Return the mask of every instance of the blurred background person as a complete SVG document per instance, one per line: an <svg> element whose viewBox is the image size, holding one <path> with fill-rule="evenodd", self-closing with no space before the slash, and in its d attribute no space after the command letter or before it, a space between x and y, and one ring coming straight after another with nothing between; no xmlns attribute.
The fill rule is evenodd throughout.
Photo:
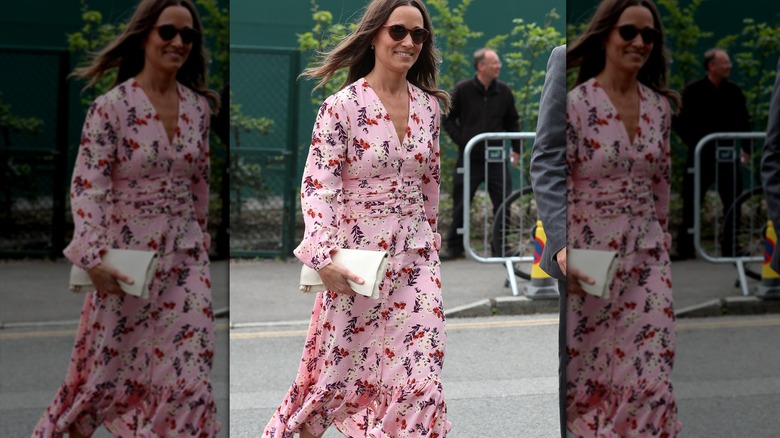
<svg viewBox="0 0 780 438"><path fill-rule="evenodd" d="M717 132L751 132L750 119L745 98L740 87L729 80L732 64L725 50L713 48L705 51L703 62L706 73L704 77L688 83L682 93L682 106L679 116L673 118L673 126L687 147L688 152L682 187L683 209L683 220L677 234L677 253L675 259L685 260L695 257L693 234L688 232L694 225L694 196L699 196L702 203L706 192L712 184L717 182L717 190L726 212L742 191L742 179L740 161L746 164L749 151L748 142L742 142L741 161L738 153L734 155L732 160L717 157L717 147L722 146L733 146L733 140L720 140L709 142L704 146L701 155L701 193L694 194L694 175L686 170L694 167L694 152L699 141L709 134ZM732 210L733 214L725 218L720 241L722 256L730 257L737 255L740 251L735 242L734 230L739 228L740 215Z"/></svg>
<svg viewBox="0 0 780 438"><path fill-rule="evenodd" d="M89 79L88 88L113 67L119 70L111 90L95 99L87 115L71 184L71 204L75 225L74 238L64 252L69 261L86 270L97 290L86 294L66 379L34 430L34 437L91 436L101 424L116 436L215 436L219 428L210 378L214 352L214 333L208 250L211 242L207 230L209 179L209 104L219 109L219 95L206 87L208 55L203 44L203 29L195 6L190 0L144 0L138 5L124 32L95 56L91 64L75 71L73 75ZM117 283L132 281L116 267L101 261L106 251L113 248L157 251L158 262L147 300L124 294Z"/></svg>
<svg viewBox="0 0 780 438"><path fill-rule="evenodd" d="M578 437L674 437L680 429L671 378L676 338L671 286L670 237L669 232L671 100L676 104L679 97L666 84L668 60L664 47L662 26L656 6L649 0L603 0L585 30L567 49L567 68L578 68L575 87L567 94L567 248L615 250L619 253L618 270L606 299L568 289L567 316L567 423L570 435Z"/></svg>
<svg viewBox="0 0 780 438"><path fill-rule="evenodd" d="M483 48L476 51L473 56L473 64L477 74L473 78L458 82L452 95L452 108L445 118L443 124L446 131L458 148L457 164L453 172L453 211L452 222L446 236L446 248L442 255L442 260L451 260L463 257L464 253L463 236L456 233L458 229L463 227L463 174L457 172L458 168L463 167L465 146L474 136L486 132L519 132L519 119L512 90L504 83L498 80L502 64L497 53L493 49ZM470 188L469 199L473 199L481 183L486 182L493 209L494 216L504 200L512 191L512 182L508 164L503 163L489 163L485 174L484 143L474 147L470 155L471 159ZM517 164L519 160L520 141L513 140L510 163ZM494 140L487 143L500 145L504 142L500 140Z"/></svg>

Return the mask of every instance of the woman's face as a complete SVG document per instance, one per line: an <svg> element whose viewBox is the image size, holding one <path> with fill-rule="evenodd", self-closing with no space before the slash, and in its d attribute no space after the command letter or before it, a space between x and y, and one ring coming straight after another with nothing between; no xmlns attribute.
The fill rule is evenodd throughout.
<svg viewBox="0 0 780 438"><path fill-rule="evenodd" d="M417 8L410 6L400 6L393 11L384 24L375 35L372 42L374 46L376 68L383 68L391 71L405 74L416 61L424 43L417 44L413 40L411 32L415 29L423 29L424 25L422 14ZM391 35L391 26L402 26L409 31L403 38L396 42Z"/></svg>
<svg viewBox="0 0 780 438"><path fill-rule="evenodd" d="M193 19L188 9L182 6L169 6L163 10L156 23L147 36L144 43L145 68L151 67L162 72L175 74L185 62L193 46ZM171 26L178 32L174 33ZM182 31L186 32L184 37L182 35Z"/></svg>
<svg viewBox="0 0 780 438"><path fill-rule="evenodd" d="M637 74L649 57L655 43L651 35L657 36L658 32L654 28L654 22L652 14L649 9L643 6L630 6L623 11L615 26L609 34L604 44L606 56L605 70L612 69L631 74Z"/></svg>

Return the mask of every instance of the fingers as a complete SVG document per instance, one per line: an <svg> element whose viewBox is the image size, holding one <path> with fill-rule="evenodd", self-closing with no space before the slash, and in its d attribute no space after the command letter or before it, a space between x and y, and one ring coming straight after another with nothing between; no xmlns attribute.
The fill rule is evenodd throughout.
<svg viewBox="0 0 780 438"><path fill-rule="evenodd" d="M119 295L124 293L118 283L118 279L128 284L132 284L134 280L119 271L113 266L104 262L89 270L88 273L96 290L107 293Z"/></svg>
<svg viewBox="0 0 780 438"><path fill-rule="evenodd" d="M591 277L585 274L581 271L574 267L570 266L569 269L569 273L567 276L567 293L574 295L585 295L586 293L581 286L581 282L586 284L593 285L596 281Z"/></svg>
<svg viewBox="0 0 780 438"><path fill-rule="evenodd" d="M348 295L356 295L356 291L352 290L346 280L350 280L358 284L363 284L364 280L360 277L337 263L333 262L319 270L319 275L327 289L332 292L345 294Z"/></svg>

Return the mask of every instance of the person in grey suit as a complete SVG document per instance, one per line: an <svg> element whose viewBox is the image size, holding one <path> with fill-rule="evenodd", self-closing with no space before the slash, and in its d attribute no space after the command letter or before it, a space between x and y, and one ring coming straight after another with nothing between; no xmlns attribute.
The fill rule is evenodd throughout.
<svg viewBox="0 0 780 438"><path fill-rule="evenodd" d="M780 225L780 60L779 58L776 79L772 94L770 106L766 137L761 162L761 171L762 183L766 199L769 218L773 223L776 231ZM780 251L776 247L770 262L770 267L780 273Z"/></svg>
<svg viewBox="0 0 780 438"><path fill-rule="evenodd" d="M566 246L566 165L565 159L566 147L566 45L554 47L548 61L546 76L541 96L535 142L533 146L530 169L533 190L539 214L547 239L540 260L540 268L558 281L559 297L559 402L561 429L561 436L566 437L566 307L567 285ZM570 269L568 273L569 278L582 280L591 284L595 281L575 270ZM572 281L568 286L571 293L583 293L578 281Z"/></svg>

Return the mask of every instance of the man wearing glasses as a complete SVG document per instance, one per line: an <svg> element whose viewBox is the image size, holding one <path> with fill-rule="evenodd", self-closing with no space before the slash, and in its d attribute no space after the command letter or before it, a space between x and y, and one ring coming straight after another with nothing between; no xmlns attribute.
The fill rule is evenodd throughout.
<svg viewBox="0 0 780 438"><path fill-rule="evenodd" d="M504 83L498 80L501 64L498 54L492 49L483 48L476 51L473 56L473 64L477 75L457 84L452 95L452 108L443 123L445 130L458 148L458 158L453 180L453 220L446 237L446 249L441 256L441 260L450 260L463 257L464 249L462 236L457 234L457 229L463 226L463 174L457 173L457 168L462 167L464 162L464 149L471 138L483 132L519 132L519 119L511 89ZM506 196L511 193L512 187L509 166L503 162L489 163L486 180L484 143L475 146L470 155L470 199L473 199L477 189L482 182L487 180L487 190L491 199L494 215ZM519 157L520 141L512 141L511 163L517 164ZM502 145L502 140L492 140L489 144Z"/></svg>

